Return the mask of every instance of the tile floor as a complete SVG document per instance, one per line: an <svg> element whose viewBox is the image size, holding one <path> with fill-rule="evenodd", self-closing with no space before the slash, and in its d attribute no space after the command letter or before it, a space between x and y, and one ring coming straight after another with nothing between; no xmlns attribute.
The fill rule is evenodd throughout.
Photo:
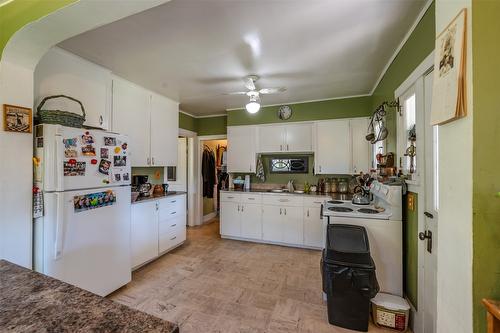
<svg viewBox="0 0 500 333"><path fill-rule="evenodd" d="M321 277L319 267L320 255L319 251L292 248L221 239L219 235L219 224L216 220L207 225L188 229L188 239L184 245L151 263L134 272L132 282L112 295L113 300L162 318L179 324L181 333L202 332L212 333L219 332L229 333L234 332L278 332L343 333L352 331L328 325L325 305L322 300ZM371 325L369 332L390 332Z"/></svg>

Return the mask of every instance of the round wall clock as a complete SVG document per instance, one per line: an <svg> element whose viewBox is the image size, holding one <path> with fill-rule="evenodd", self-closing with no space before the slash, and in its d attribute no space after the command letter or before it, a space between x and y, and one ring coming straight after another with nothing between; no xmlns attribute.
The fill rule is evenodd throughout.
<svg viewBox="0 0 500 333"><path fill-rule="evenodd" d="M292 113L292 111L291 107L287 105L284 105L280 107L278 113L278 117L282 120L287 120L291 117Z"/></svg>

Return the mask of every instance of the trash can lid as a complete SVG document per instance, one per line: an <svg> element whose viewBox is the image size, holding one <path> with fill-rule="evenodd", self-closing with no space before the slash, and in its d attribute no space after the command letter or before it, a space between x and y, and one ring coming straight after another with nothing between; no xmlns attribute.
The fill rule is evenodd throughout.
<svg viewBox="0 0 500 333"><path fill-rule="evenodd" d="M352 265L361 265L357 267L364 267L368 268L373 266L373 261L370 255L370 250L368 238L365 228L361 226L342 224L334 224L328 225L327 234L327 242L323 258L324 262L331 264Z"/></svg>
<svg viewBox="0 0 500 333"><path fill-rule="evenodd" d="M378 306L391 310L398 311L406 311L410 310L410 306L406 299L395 295L384 293L379 293L370 301Z"/></svg>

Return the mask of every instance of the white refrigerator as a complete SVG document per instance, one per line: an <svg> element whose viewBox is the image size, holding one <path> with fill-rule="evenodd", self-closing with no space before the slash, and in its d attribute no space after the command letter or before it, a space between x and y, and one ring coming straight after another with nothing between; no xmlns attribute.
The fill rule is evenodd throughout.
<svg viewBox="0 0 500 333"><path fill-rule="evenodd" d="M130 218L131 192L130 185L131 171L128 144L126 136L108 132L67 127L56 125L43 124L35 127L34 158L34 193L38 203L38 211L34 206L34 246L35 270L102 296L106 295L131 281L130 234Z"/></svg>

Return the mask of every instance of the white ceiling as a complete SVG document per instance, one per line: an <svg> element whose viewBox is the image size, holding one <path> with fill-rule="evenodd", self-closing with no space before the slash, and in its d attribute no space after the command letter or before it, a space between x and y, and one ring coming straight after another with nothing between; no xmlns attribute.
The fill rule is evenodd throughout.
<svg viewBox="0 0 500 333"><path fill-rule="evenodd" d="M262 96L262 105L277 104L369 94L394 53L427 1L423 0L175 0L77 36L63 42L60 47L110 69L116 74L180 102L183 110L196 115L219 114L230 108L240 108L247 102L247 96L228 96L223 93L245 90L241 78L249 74L259 74L258 88L283 86L288 88L287 93Z"/></svg>

